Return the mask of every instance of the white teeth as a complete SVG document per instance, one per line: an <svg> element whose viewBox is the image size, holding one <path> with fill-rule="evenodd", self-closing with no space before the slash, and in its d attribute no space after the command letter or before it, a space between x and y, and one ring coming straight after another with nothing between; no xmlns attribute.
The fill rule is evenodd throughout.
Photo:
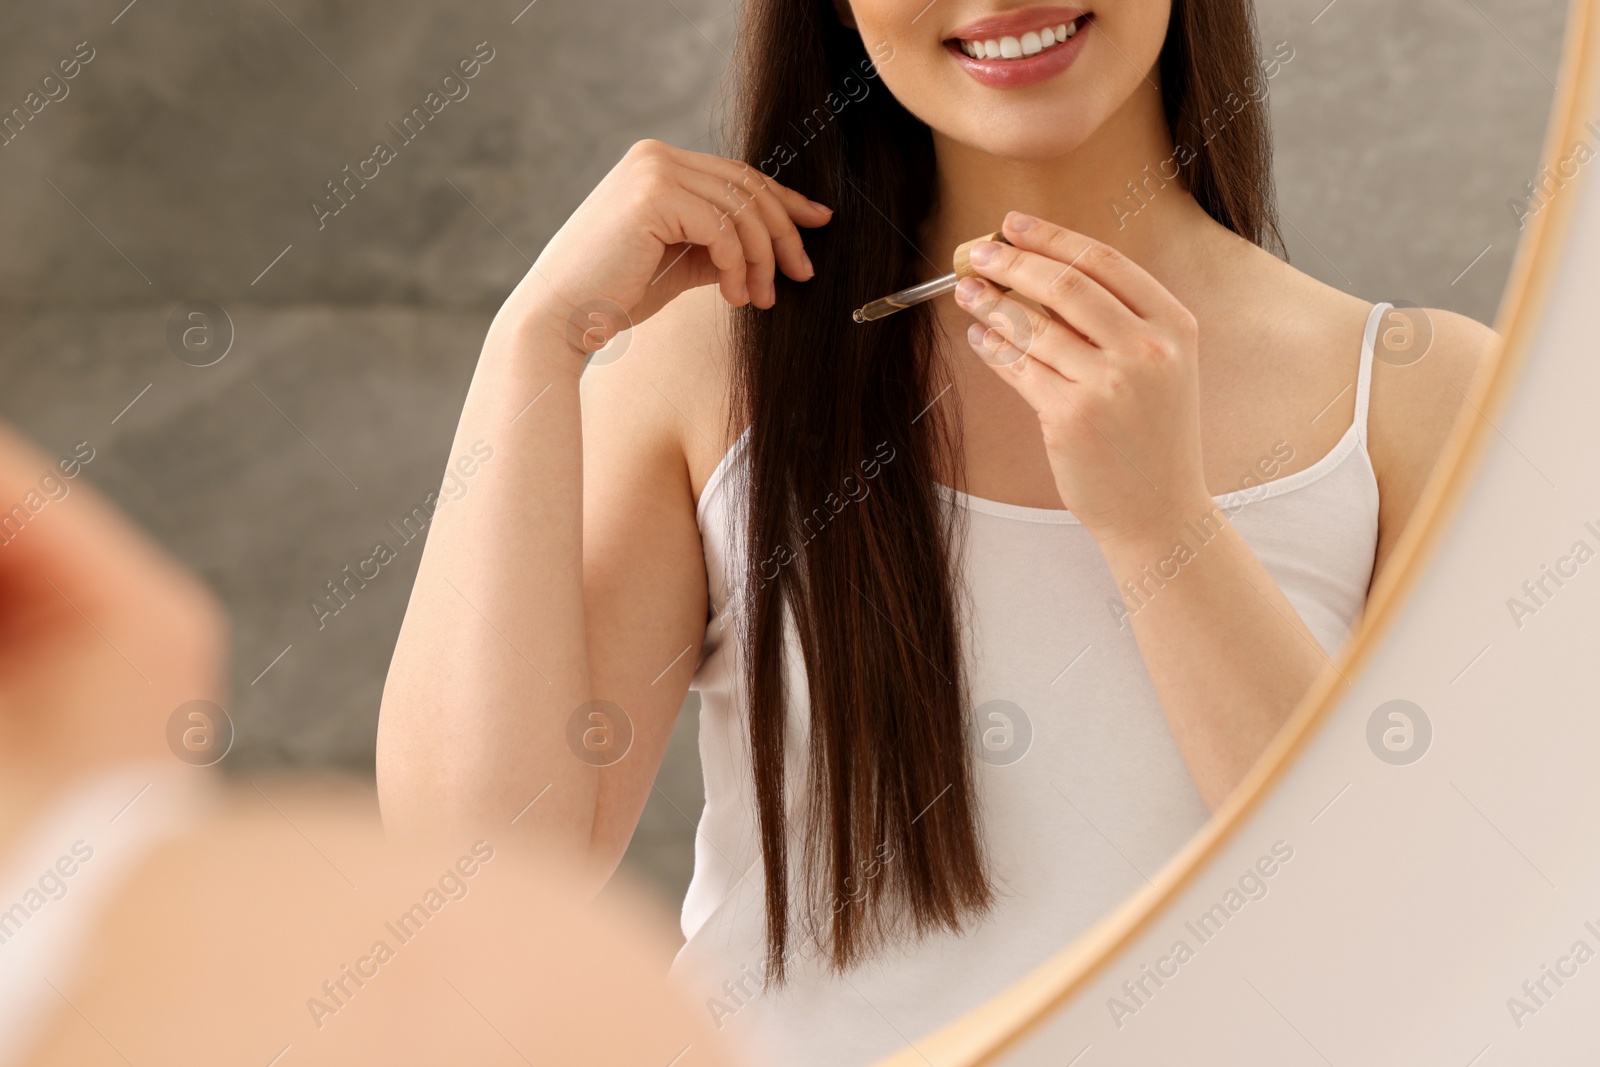
<svg viewBox="0 0 1600 1067"><path fill-rule="evenodd" d="M1078 31L1080 25L1076 21L1025 33L1018 37L1004 36L997 39L971 40L958 40L958 45L964 54L977 59L1014 59L1035 55L1073 37Z"/></svg>

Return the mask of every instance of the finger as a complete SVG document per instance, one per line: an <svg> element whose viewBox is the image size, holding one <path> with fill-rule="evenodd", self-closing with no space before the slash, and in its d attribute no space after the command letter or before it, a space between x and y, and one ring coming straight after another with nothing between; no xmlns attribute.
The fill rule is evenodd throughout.
<svg viewBox="0 0 1600 1067"><path fill-rule="evenodd" d="M810 227L822 226L832 218L832 209L786 186L746 163L704 153L688 153L696 158L695 163L744 187L763 186L777 198L787 214L800 225Z"/></svg>
<svg viewBox="0 0 1600 1067"><path fill-rule="evenodd" d="M706 172L732 184L743 195L751 199L760 211L773 240L778 262L789 276L797 280L806 280L815 274L796 224L811 227L820 226L832 218L831 210L782 185L749 165L715 156L702 156Z"/></svg>
<svg viewBox="0 0 1600 1067"><path fill-rule="evenodd" d="M1070 381L1080 381L1092 374L1103 364L1103 355L1073 330L1052 317L1002 292L993 284L978 278L968 278L959 283L956 292L957 303L971 313L980 324L1008 342L1008 347L1001 354L1029 355L1044 362Z"/></svg>
<svg viewBox="0 0 1600 1067"><path fill-rule="evenodd" d="M724 224L721 212L703 197L680 187L667 193L661 205L661 216L668 232L659 236L665 245L687 243L704 247L713 265L717 269L720 289L725 299L734 306L742 306L751 300L747 285L748 268L742 244L734 228Z"/></svg>
<svg viewBox="0 0 1600 1067"><path fill-rule="evenodd" d="M1041 415L1065 401L1074 384L1049 365L1022 352L996 330L986 329L981 323L975 322L968 326L966 341L994 370L999 377L1016 391L1035 412Z"/></svg>
<svg viewBox="0 0 1600 1067"><path fill-rule="evenodd" d="M1061 262L1040 253L995 242L981 242L970 251L969 260L978 273L999 285L1016 291L1050 309L1091 343L1101 347L1111 348L1118 338L1130 335L1142 325L1137 315L1094 278L1070 262Z"/></svg>
<svg viewBox="0 0 1600 1067"><path fill-rule="evenodd" d="M1008 212L1003 228L1006 237L1017 247L1074 267L1095 280L1138 316L1150 321L1161 322L1182 306L1170 292L1141 266L1112 246L1050 222L1017 212Z"/></svg>
<svg viewBox="0 0 1600 1067"><path fill-rule="evenodd" d="M707 199L719 211L720 225L732 227L740 242L746 267L746 285L754 303L761 307L771 307L775 299L773 280L775 253L773 237L753 197L742 193L732 183L703 172L686 170L682 181L686 189Z"/></svg>
<svg viewBox="0 0 1600 1067"><path fill-rule="evenodd" d="M809 280L816 272L805 249L803 239L795 222L781 199L769 184L763 183L749 191L755 206L760 212L770 234L778 262L788 276L798 281ZM800 199L799 194L792 194Z"/></svg>

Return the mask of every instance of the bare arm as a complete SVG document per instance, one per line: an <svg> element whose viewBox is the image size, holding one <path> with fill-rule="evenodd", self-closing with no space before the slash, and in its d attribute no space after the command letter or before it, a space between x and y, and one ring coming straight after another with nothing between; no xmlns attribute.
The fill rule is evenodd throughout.
<svg viewBox="0 0 1600 1067"><path fill-rule="evenodd" d="M1004 230L1013 247L974 248L972 261L984 276L1041 304L1042 314L984 284L957 290L958 302L986 316L991 329L974 324L968 341L1038 413L1059 495L1097 541L1125 600L1141 654L1180 750L1203 799L1213 808L1235 786L1327 660L1290 603L1208 493L1201 464L1198 395L1198 329L1193 315L1147 272L1109 246L1043 221L1019 227L1013 213Z"/></svg>
<svg viewBox="0 0 1600 1067"><path fill-rule="evenodd" d="M729 303L771 306L774 267L800 280L811 276L794 222L819 226L829 213L741 164L643 141L609 174L550 243L491 325L453 443L452 457L493 449L465 496L437 510L384 691L377 749L378 787L387 825L399 831L469 824L579 855L602 880L621 856L655 772L693 666L694 648L657 680L677 649L696 643L704 622L704 581L680 448L629 405L630 392L615 385L583 390L602 396L592 412L580 400L581 356L630 323L642 323L684 290L716 282ZM648 367L654 323L638 330L626 366ZM630 748L607 747L630 727Z"/></svg>
<svg viewBox="0 0 1600 1067"><path fill-rule="evenodd" d="M578 856L586 853L597 791L597 771L572 757L564 743L565 716L591 697L580 564L582 549L582 469L578 375L581 365L537 301L538 279L530 274L502 309L489 330L451 449L452 460L481 442L493 451L464 496L437 509L384 690L377 746L378 787L386 821L392 830L464 823L505 828L540 793L538 804L514 824L524 835L547 834Z"/></svg>
<svg viewBox="0 0 1600 1067"><path fill-rule="evenodd" d="M1013 247L995 246L986 264L982 245L972 251L978 272L1042 305L1044 314L1001 294L991 284L957 289L957 301L987 319L990 329L975 324L968 341L1038 413L1059 495L1097 540L1124 598L1140 651L1180 750L1204 801L1215 808L1238 783L1330 660L1276 583L1209 495L1201 466L1198 417L1198 339L1194 317L1155 279L1114 249L1046 222L1020 227L1014 214L1004 230ZM1430 471L1459 397L1436 382L1450 396L1423 406L1433 416L1377 420L1372 437L1399 452L1380 465L1380 486L1385 496L1379 557L1384 559Z"/></svg>
<svg viewBox="0 0 1600 1067"><path fill-rule="evenodd" d="M1208 498L1192 504L1187 527L1147 530L1140 536L1101 543L1118 583L1147 581L1145 567L1175 569L1180 577L1154 591L1132 614L1132 624L1144 658L1185 758L1208 805L1215 808L1236 786L1320 674L1333 664L1282 592L1234 528ZM1413 514L1456 419L1466 407L1464 401L1472 376L1497 347L1498 336L1477 322L1446 312L1411 309L1404 313L1431 319L1433 344L1424 360L1404 365L1375 362L1368 441L1380 487L1379 537L1374 574L1382 573ZM1173 546L1181 541L1194 548L1193 555L1175 566Z"/></svg>
<svg viewBox="0 0 1600 1067"><path fill-rule="evenodd" d="M1129 617L1144 661L1183 757L1207 806L1214 810L1241 780L1321 672L1333 664L1283 592L1223 512L1207 497L1192 504L1187 522L1149 528L1140 535L1100 542L1117 584L1144 582L1151 593L1134 601ZM1147 577L1159 568L1174 578L1158 588ZM1189 547L1186 553L1174 553L1179 542Z"/></svg>
<svg viewBox="0 0 1600 1067"><path fill-rule="evenodd" d="M1368 447L1380 487L1379 539L1374 571L1374 584L1387 568L1400 537L1409 524L1458 418L1481 418L1465 401L1475 375L1494 359L1502 339L1487 326L1457 313L1408 307L1387 312L1382 328L1402 328L1408 319L1412 324L1412 337L1431 336L1431 342L1425 353L1415 361L1374 363L1369 420Z"/></svg>

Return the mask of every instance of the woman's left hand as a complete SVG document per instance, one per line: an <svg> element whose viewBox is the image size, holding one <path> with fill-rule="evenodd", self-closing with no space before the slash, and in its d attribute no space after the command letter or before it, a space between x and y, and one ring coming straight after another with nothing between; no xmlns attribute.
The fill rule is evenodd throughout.
<svg viewBox="0 0 1600 1067"><path fill-rule="evenodd" d="M1113 247L1042 220L1012 211L1002 230L1012 246L986 241L971 249L971 265L986 279L965 278L955 293L958 304L981 320L968 327L968 343L1036 410L1061 501L1102 544L1161 537L1212 507L1201 463L1198 403L1198 331L1194 315L1148 273ZM997 284L1039 303L1045 314L996 288Z"/></svg>

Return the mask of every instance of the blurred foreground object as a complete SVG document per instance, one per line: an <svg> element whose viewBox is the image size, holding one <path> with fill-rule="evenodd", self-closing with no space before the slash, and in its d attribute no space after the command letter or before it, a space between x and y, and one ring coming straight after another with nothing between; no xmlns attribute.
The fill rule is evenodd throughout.
<svg viewBox="0 0 1600 1067"><path fill-rule="evenodd" d="M371 790L279 780L220 784L210 767L227 749L197 759L195 741L210 742L216 722L192 719L186 708L221 708L225 622L208 590L134 528L80 477L92 441L59 458L44 455L0 425L0 1066L400 1064L627 1064L648 1067L721 1067L728 1062L708 1022L670 995L663 981L671 948L647 922L587 904L560 871L535 870L487 835L402 849L384 839ZM654 914L643 899L629 902L628 915Z"/></svg>
<svg viewBox="0 0 1600 1067"><path fill-rule="evenodd" d="M221 701L226 635L224 616L209 590L133 526L89 484L82 468L92 463L94 443L86 440L60 456L45 455L0 423L0 852L22 824L50 803L57 791L80 777L131 762L173 763L165 732L173 711L189 701Z"/></svg>
<svg viewBox="0 0 1600 1067"><path fill-rule="evenodd" d="M238 784L185 812L186 828L148 849L80 940L84 951L76 960L44 961L40 979L49 983L51 1022L39 1043L17 1065L113 1065L318 1064L630 1065L634 1067L721 1067L729 1063L709 1022L670 994L663 981L671 950L659 931L635 916L655 914L641 896L623 913L585 903L563 876L535 869L488 838L401 850L385 839L365 791L265 780ZM99 850L73 878L92 877ZM157 798L146 794L123 819Z"/></svg>

